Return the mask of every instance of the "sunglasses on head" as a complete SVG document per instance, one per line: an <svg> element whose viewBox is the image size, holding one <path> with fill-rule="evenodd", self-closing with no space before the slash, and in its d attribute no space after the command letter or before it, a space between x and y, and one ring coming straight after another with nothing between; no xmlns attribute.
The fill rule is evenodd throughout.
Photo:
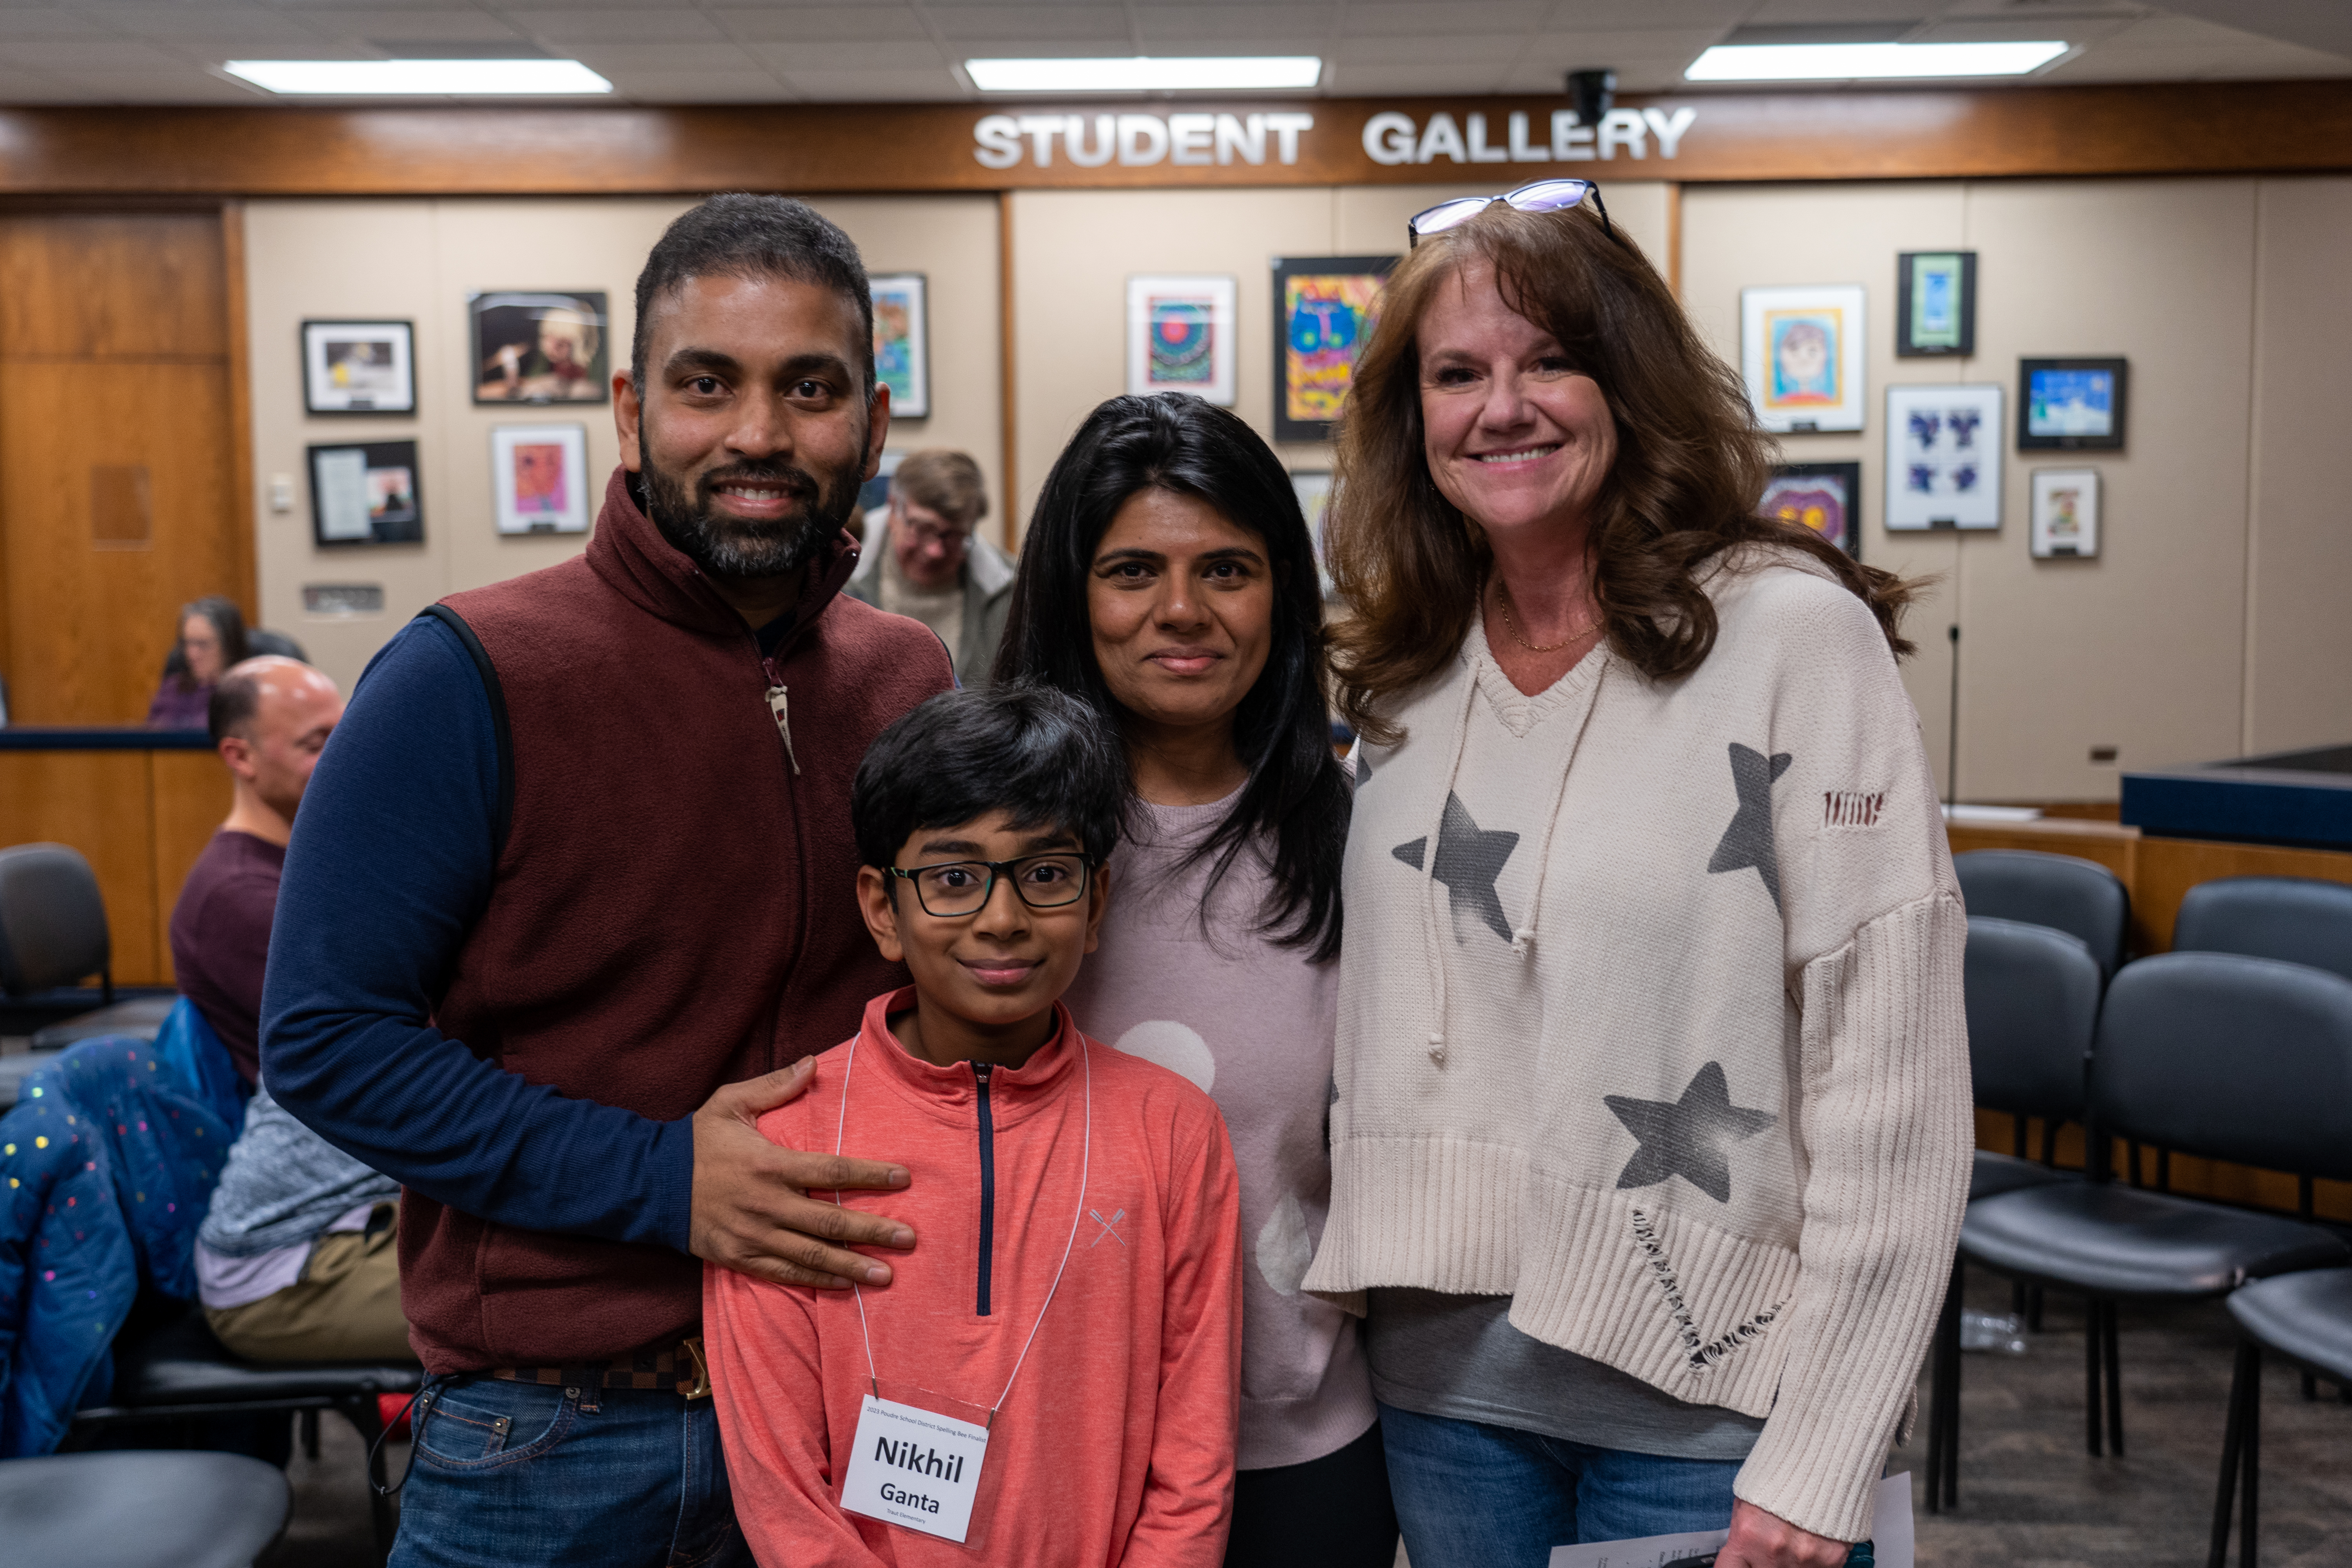
<svg viewBox="0 0 2352 1568"><path fill-rule="evenodd" d="M1584 179L1564 178L1536 181L1502 195L1455 198L1418 212L1409 221L1409 249L1422 237L1443 232L1465 223L1496 200L1524 213L1545 213L1578 206L1589 194L1611 239L1616 238L1596 183Z"/></svg>

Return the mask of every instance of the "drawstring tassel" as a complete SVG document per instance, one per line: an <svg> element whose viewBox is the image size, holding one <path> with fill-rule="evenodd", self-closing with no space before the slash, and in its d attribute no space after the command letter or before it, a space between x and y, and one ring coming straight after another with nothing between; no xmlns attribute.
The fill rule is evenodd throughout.
<svg viewBox="0 0 2352 1568"><path fill-rule="evenodd" d="M1441 1067L1446 1062L1448 1055L1444 1035L1438 1032L1433 1032L1429 1037L1431 1047L1428 1055L1433 1063Z"/></svg>
<svg viewBox="0 0 2352 1568"><path fill-rule="evenodd" d="M1523 961L1529 955L1530 946L1537 933L1532 926L1516 931L1511 942L1511 951Z"/></svg>

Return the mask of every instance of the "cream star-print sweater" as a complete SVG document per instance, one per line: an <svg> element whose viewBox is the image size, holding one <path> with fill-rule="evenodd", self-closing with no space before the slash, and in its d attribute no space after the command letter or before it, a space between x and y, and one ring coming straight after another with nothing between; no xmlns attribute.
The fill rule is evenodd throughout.
<svg viewBox="0 0 2352 1568"><path fill-rule="evenodd" d="M1346 867L1331 1212L1305 1288L1349 1304L1374 1286L1512 1297L1511 1321L1526 1333L1638 1376L1675 1397L1769 1418L1737 1483L1738 1495L1814 1533L1864 1539L1884 1452L1903 1422L1950 1268L1973 1144L1961 973L1966 924L1916 719L1874 617L1857 597L1803 566L1769 562L1712 579L1721 633L1706 665L1678 684L1654 683L1601 649L1534 698L1510 686L1475 626L1445 673L1400 703L1401 743L1362 749Z"/></svg>

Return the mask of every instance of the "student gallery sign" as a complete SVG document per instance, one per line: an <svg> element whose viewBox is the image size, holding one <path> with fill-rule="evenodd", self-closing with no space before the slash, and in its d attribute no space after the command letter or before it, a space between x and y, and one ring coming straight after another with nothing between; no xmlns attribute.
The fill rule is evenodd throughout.
<svg viewBox="0 0 2352 1568"><path fill-rule="evenodd" d="M1317 130L1313 113L1292 111L1255 113L1001 113L983 116L974 123L972 156L986 169L1054 168L1058 159L1076 168L1169 164L1181 166L1298 165L1303 141ZM1436 111L1421 120L1395 110L1374 112L1362 123L1361 154L1383 166L1596 161L1675 159L1699 111L1687 104L1672 109L1613 109L1588 125L1571 110L1500 113Z"/></svg>

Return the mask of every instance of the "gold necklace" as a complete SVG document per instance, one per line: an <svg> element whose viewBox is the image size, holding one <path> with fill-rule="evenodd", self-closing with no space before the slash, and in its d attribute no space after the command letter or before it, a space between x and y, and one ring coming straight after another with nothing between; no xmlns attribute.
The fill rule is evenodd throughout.
<svg viewBox="0 0 2352 1568"><path fill-rule="evenodd" d="M1598 616L1579 627L1561 642L1544 646L1534 645L1522 635L1513 615L1507 586L1498 575L1496 579L1497 605L1508 636L1525 650L1538 654L1555 652L1572 646L1591 634L1599 623Z"/></svg>

